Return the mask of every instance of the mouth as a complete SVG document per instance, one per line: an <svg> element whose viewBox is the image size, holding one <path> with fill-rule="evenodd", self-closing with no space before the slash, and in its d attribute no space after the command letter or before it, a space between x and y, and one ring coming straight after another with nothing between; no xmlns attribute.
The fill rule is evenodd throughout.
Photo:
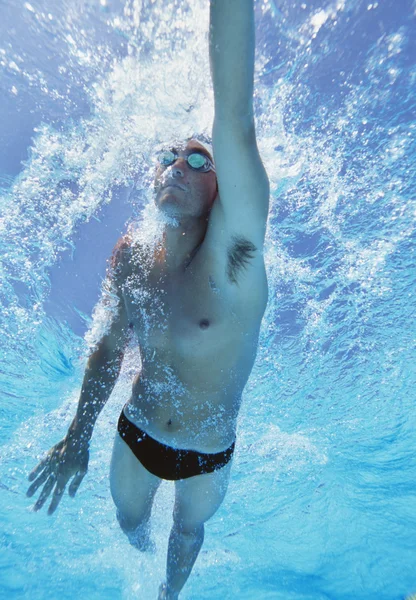
<svg viewBox="0 0 416 600"><path fill-rule="evenodd" d="M177 188L183 191L187 190L186 189L185 187L180 185L181 184L171 183L173 182L169 182L163 186L163 189L165 189L169 187L172 187Z"/></svg>

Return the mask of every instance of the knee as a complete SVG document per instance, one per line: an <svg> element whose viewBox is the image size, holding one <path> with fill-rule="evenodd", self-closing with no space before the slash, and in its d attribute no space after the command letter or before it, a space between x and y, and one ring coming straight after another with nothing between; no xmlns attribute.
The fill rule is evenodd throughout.
<svg viewBox="0 0 416 600"><path fill-rule="evenodd" d="M149 518L140 520L129 518L118 510L116 511L117 519L122 530L127 537L131 545L141 551L148 551L153 549L153 545L150 539L150 533Z"/></svg>
<svg viewBox="0 0 416 600"><path fill-rule="evenodd" d="M205 528L203 522L199 523L191 523L184 520L175 520L173 525L175 530L177 534L184 538L190 540L188 541L194 540L203 541Z"/></svg>
<svg viewBox="0 0 416 600"><path fill-rule="evenodd" d="M177 546L187 553L193 554L196 552L198 553L204 542L204 524L199 524L195 526L191 525L174 522L171 532L170 540L176 548ZM172 556L176 556L174 552Z"/></svg>
<svg viewBox="0 0 416 600"><path fill-rule="evenodd" d="M203 531L205 523L211 518L215 511L207 510L206 507L185 505L187 506L180 505L182 506L175 506L173 513L173 521L179 531L189 534L193 532Z"/></svg>
<svg viewBox="0 0 416 600"><path fill-rule="evenodd" d="M125 513L117 509L116 514L117 519L120 526L124 533L128 534L130 532L136 529L142 523L138 518L133 518Z"/></svg>

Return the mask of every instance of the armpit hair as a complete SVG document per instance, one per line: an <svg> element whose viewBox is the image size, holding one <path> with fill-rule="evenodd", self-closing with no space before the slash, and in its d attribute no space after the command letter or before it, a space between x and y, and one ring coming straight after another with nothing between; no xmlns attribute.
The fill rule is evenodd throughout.
<svg viewBox="0 0 416 600"><path fill-rule="evenodd" d="M229 280L233 283L237 284L238 275L241 270L246 269L253 258L257 249L253 243L241 236L233 236L232 243L228 250L228 258L227 273Z"/></svg>

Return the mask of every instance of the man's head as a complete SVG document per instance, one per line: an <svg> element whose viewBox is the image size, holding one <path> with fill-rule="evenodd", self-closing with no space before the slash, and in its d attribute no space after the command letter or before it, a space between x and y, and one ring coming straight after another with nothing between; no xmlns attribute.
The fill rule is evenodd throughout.
<svg viewBox="0 0 416 600"><path fill-rule="evenodd" d="M171 217L178 218L196 218L208 216L217 195L217 181L212 156L206 147L193 137L183 144L170 144L163 149L172 153L161 161L171 164L158 164L155 177L155 200L157 207ZM192 154L201 155L201 159L192 160ZM209 161L203 161L204 157ZM199 169L199 164L203 165Z"/></svg>

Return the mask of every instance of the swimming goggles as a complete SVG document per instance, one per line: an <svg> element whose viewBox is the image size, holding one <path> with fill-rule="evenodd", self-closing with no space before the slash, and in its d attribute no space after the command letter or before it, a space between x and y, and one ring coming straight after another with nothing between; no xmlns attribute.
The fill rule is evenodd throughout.
<svg viewBox="0 0 416 600"><path fill-rule="evenodd" d="M215 172L215 168L212 162L209 157L202 153L193 151L195 152L190 153L186 158L187 163L191 169L199 172L206 173L211 170ZM176 151L170 150L163 150L158 153L157 159L160 165L167 167L173 165L179 157Z"/></svg>

